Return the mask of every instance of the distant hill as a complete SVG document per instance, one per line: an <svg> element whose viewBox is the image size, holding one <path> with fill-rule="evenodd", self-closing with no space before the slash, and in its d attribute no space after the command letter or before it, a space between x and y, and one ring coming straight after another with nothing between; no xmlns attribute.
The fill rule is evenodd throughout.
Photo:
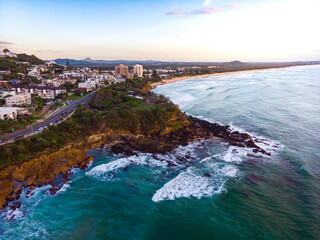
<svg viewBox="0 0 320 240"><path fill-rule="evenodd" d="M131 66L131 65L138 64L149 65L153 65L157 64L162 63L161 61L157 61L149 60L145 61L133 60L94 60L88 57L82 60L78 60L65 58L61 58L53 60L54 61L58 64L61 64L66 65L66 62L69 61L69 64L73 66L81 66L108 65L114 65L123 64Z"/></svg>
<svg viewBox="0 0 320 240"><path fill-rule="evenodd" d="M258 66L265 65L274 65L276 66L280 64L286 64L290 65L295 64L303 65L308 64L317 64L319 61L299 62L286 62L281 63L273 62L242 62L237 60L228 62L176 62L147 60L143 61L139 60L94 60L89 57L81 60L70 59L68 58L61 58L53 60L58 64L66 65L66 62L69 61L69 64L74 67L112 67L116 65L122 64L132 66L136 64L140 64L144 66L153 67L155 66L160 67L181 67L204 66L212 65L228 67L238 67L240 68L246 65L254 65Z"/></svg>
<svg viewBox="0 0 320 240"><path fill-rule="evenodd" d="M237 61L226 62L223 64L228 65L240 65L247 64L240 61L236 60Z"/></svg>

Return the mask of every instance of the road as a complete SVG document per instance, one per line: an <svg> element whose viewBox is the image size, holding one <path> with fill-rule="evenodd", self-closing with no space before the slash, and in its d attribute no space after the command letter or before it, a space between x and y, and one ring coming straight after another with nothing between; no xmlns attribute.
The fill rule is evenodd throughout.
<svg viewBox="0 0 320 240"><path fill-rule="evenodd" d="M134 108L133 109L133 110L137 110L151 105L155 104L155 99L151 97L146 97L147 102L141 106Z"/></svg>
<svg viewBox="0 0 320 240"><path fill-rule="evenodd" d="M0 141L1 143L4 138L8 141L13 141L15 138L20 137L32 135L40 131L39 130L39 129L44 127L45 126L49 126L50 123L55 123L59 121L63 114L67 114L65 116L72 112L77 106L85 102L91 98L96 93L94 92L93 92L88 95L78 100L72 101L69 102L69 105L55 112L50 116L46 119L41 122L34 124L33 124L22 130L5 135L0 137Z"/></svg>

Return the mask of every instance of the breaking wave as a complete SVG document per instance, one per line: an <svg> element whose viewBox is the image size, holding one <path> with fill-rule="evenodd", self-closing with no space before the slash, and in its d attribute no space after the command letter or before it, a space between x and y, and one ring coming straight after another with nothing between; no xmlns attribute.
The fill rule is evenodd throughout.
<svg viewBox="0 0 320 240"><path fill-rule="evenodd" d="M237 172L236 167L230 165L226 165L219 163L214 163L205 171L191 167L189 168L167 183L152 196L152 201L157 202L165 200L174 200L177 198L195 198L199 199L203 197L209 197L216 194L226 191L224 184L228 177L235 177Z"/></svg>

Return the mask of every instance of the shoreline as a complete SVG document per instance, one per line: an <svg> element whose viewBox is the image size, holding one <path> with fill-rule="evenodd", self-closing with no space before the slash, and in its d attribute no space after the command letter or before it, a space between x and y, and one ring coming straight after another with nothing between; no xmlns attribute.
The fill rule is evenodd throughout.
<svg viewBox="0 0 320 240"><path fill-rule="evenodd" d="M178 77L174 77L170 79L165 79L160 81L162 82L155 82L150 84L151 88L153 89L157 87L158 86L168 84L185 80L189 79L198 78L206 78L214 76L219 76L226 75L234 73L242 73L259 71L272 70L276 69L289 68L294 67L303 66L305 65L298 65L296 66L290 66L276 67L261 69L242 70L232 71L217 73L206 74L200 75L186 76Z"/></svg>

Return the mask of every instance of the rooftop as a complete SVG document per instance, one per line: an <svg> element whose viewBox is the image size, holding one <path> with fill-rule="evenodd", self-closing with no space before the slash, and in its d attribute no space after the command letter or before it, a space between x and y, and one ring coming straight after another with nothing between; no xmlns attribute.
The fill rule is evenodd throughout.
<svg viewBox="0 0 320 240"><path fill-rule="evenodd" d="M16 111L17 109L21 109L23 108L15 107L0 107L0 114L4 114L11 111Z"/></svg>

